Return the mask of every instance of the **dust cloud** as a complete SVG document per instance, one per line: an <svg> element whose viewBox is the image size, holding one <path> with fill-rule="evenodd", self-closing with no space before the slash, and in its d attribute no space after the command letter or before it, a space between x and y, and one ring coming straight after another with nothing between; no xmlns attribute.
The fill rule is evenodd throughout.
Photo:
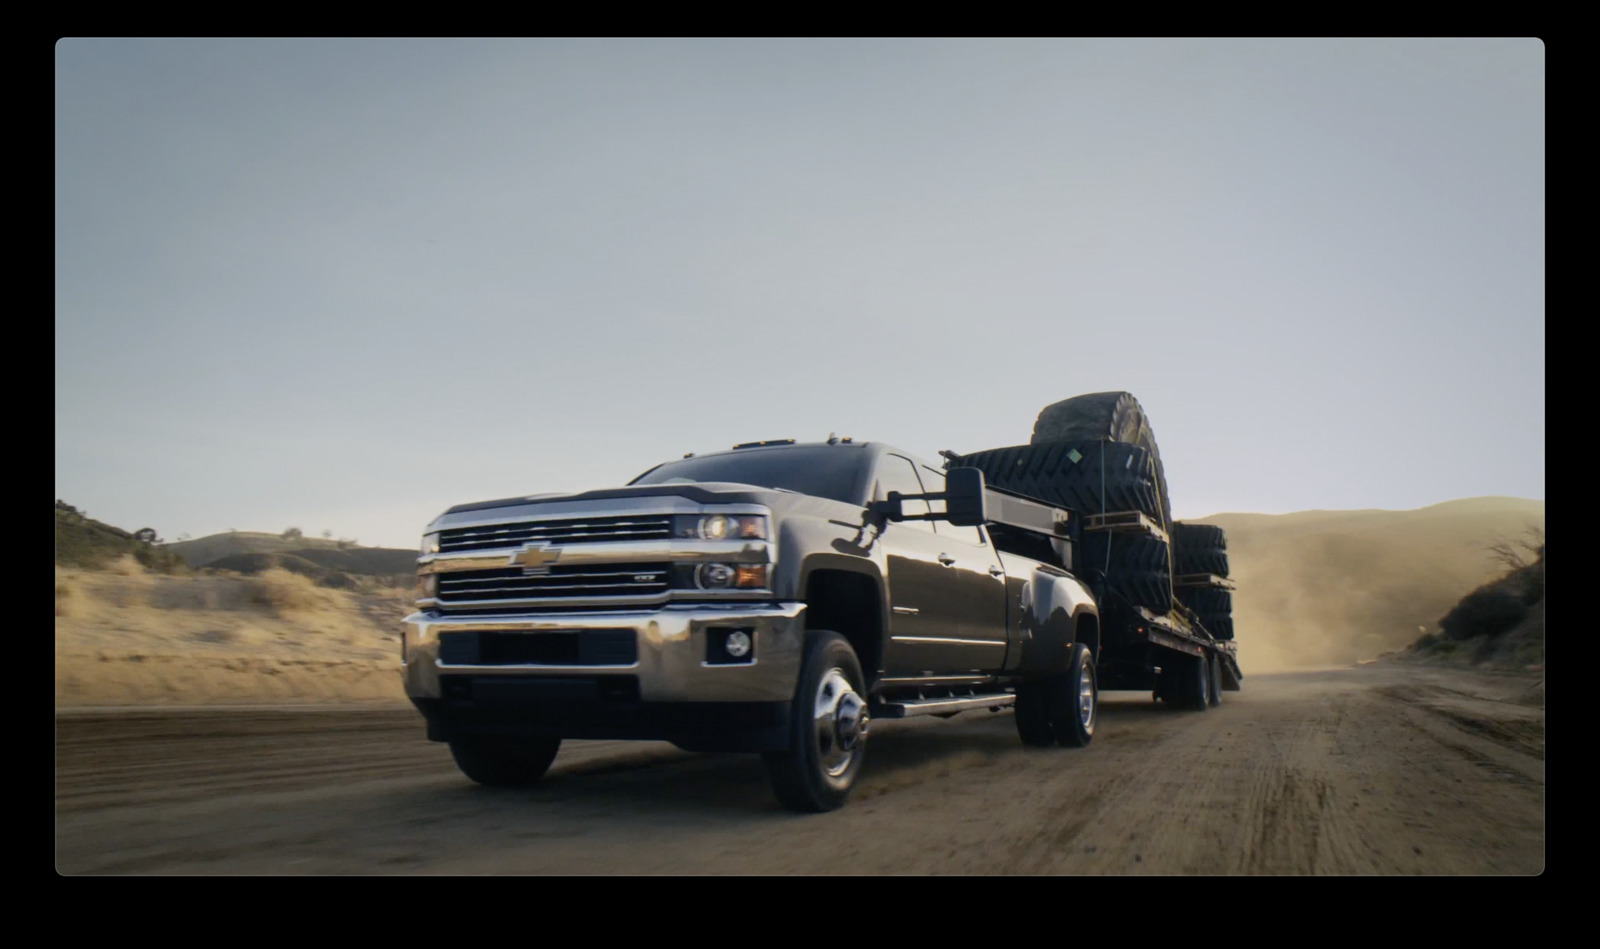
<svg viewBox="0 0 1600 949"><path fill-rule="evenodd" d="M1241 668L1248 674L1348 664L1408 645L1424 631L1436 631L1438 620L1466 593L1503 572L1486 551L1490 544L1544 522L1544 502L1509 498L1476 498L1410 511L1305 512L1286 515L1225 514L1196 520L1223 526L1227 532L1232 580L1236 581L1234 616Z"/></svg>

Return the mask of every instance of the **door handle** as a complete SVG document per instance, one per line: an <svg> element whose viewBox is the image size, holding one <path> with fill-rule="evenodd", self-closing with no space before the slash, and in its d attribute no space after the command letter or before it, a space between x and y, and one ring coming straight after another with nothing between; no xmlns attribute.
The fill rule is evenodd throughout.
<svg viewBox="0 0 1600 949"><path fill-rule="evenodd" d="M941 553L938 557L938 561L943 565L947 567L952 566L955 562L955 558L951 557L947 554Z"/></svg>
<svg viewBox="0 0 1600 949"><path fill-rule="evenodd" d="M991 576L997 578L1002 578L1004 575L1004 570L997 566L991 566L988 571Z"/></svg>

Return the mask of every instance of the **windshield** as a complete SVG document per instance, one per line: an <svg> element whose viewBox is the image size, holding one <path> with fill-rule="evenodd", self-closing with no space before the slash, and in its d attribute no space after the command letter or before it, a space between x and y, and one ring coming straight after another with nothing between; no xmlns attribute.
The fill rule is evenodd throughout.
<svg viewBox="0 0 1600 949"><path fill-rule="evenodd" d="M636 478L631 484L647 485L702 482L729 482L788 490L857 505L865 503L864 468L870 460L870 454L859 449L836 446L798 446L782 448L745 450L665 463Z"/></svg>

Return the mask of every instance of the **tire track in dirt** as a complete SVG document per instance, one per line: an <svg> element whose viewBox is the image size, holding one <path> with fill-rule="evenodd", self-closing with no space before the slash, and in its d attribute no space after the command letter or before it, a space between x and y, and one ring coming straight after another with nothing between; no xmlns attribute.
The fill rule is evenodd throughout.
<svg viewBox="0 0 1600 949"><path fill-rule="evenodd" d="M226 710L57 716L57 867L65 873L553 873L1092 874L1531 873L1543 867L1543 760L1469 730L1425 705L1475 709L1477 679L1430 671L1428 680L1460 692L1412 692L1423 704L1383 691L1423 680L1405 668L1368 668L1257 678L1207 712L1177 712L1126 692L1106 695L1099 732L1089 749L1024 749L1009 714L966 713L948 721L891 722L875 732L857 792L840 812L790 815L773 802L757 757L690 754L661 743L567 742L546 780L532 789L500 791L474 786L456 772L445 747L423 740L420 718L408 709L286 712ZM1501 721L1542 722L1542 711L1503 704ZM1511 694L1515 681L1484 694Z"/></svg>

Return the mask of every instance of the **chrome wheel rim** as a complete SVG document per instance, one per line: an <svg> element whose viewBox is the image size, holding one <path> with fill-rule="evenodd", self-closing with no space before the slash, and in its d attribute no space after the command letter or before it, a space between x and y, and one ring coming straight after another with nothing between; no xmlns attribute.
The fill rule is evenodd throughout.
<svg viewBox="0 0 1600 949"><path fill-rule="evenodd" d="M1092 734L1095 721L1097 700L1093 666L1086 660L1081 669L1078 686L1078 711L1081 725L1086 733Z"/></svg>
<svg viewBox="0 0 1600 949"><path fill-rule="evenodd" d="M814 701L814 735L819 764L831 783L840 783L860 754L867 734L868 718L865 700L858 694L841 669L833 668L821 678Z"/></svg>

